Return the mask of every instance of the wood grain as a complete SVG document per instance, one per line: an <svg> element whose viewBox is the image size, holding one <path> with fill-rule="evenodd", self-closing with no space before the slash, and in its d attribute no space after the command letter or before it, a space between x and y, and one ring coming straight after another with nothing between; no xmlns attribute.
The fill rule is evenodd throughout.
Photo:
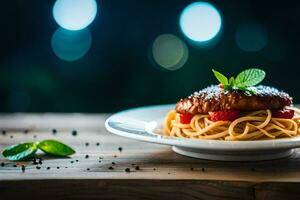
<svg viewBox="0 0 300 200"><path fill-rule="evenodd" d="M271 161L255 162L222 162L202 160L184 157L173 152L169 146L145 143L118 137L107 132L104 127L104 121L109 115L58 114L34 114L28 115L19 114L15 115L0 115L1 130L6 130L4 134L0 132L0 149L16 143L46 139L56 139L61 140L75 148L77 153L69 158L55 158L46 156L41 153L37 156L43 159L43 165L34 165L31 161L23 162L9 162L0 155L0 162L5 164L0 167L0 197L12 197L16 198L29 197L48 199L120 199L157 199L161 198L184 199L285 199L291 198L296 199L300 198L300 151L298 150L289 158ZM26 166L24 174L21 169L22 165ZM77 130L77 136L72 135L73 130ZM56 129L57 133L53 134L51 129ZM126 168L130 168L130 172L125 172ZM118 151L121 146L123 151Z"/></svg>

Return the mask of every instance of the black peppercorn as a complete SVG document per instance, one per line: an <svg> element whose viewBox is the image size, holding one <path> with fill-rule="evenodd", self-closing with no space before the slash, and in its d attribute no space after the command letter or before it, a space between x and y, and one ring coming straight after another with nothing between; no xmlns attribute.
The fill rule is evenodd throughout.
<svg viewBox="0 0 300 200"><path fill-rule="evenodd" d="M22 165L21 169L24 174L25 171L25 165Z"/></svg>
<svg viewBox="0 0 300 200"><path fill-rule="evenodd" d="M6 131L4 130L2 130L2 134L5 135L6 135Z"/></svg>
<svg viewBox="0 0 300 200"><path fill-rule="evenodd" d="M47 167L47 170L50 170L50 167Z"/></svg>
<svg viewBox="0 0 300 200"><path fill-rule="evenodd" d="M36 166L36 169L41 169L41 167L40 166Z"/></svg>
<svg viewBox="0 0 300 200"><path fill-rule="evenodd" d="M135 167L136 170L140 170L140 167L138 166Z"/></svg>
<svg viewBox="0 0 300 200"><path fill-rule="evenodd" d="M75 130L73 130L72 133L73 136L76 136L77 135L77 131Z"/></svg>
<svg viewBox="0 0 300 200"><path fill-rule="evenodd" d="M33 157L32 161L34 165L37 165L38 163L35 157L34 159Z"/></svg>
<svg viewBox="0 0 300 200"><path fill-rule="evenodd" d="M86 160L88 157L89 159L89 155L85 155Z"/></svg>
<svg viewBox="0 0 300 200"><path fill-rule="evenodd" d="M56 135L57 131L58 130L54 129L52 131L53 135Z"/></svg>
<svg viewBox="0 0 300 200"><path fill-rule="evenodd" d="M115 169L111 166L107 169L111 170Z"/></svg>
<svg viewBox="0 0 300 200"><path fill-rule="evenodd" d="M98 146L101 144L98 142L95 144Z"/></svg>
<svg viewBox="0 0 300 200"><path fill-rule="evenodd" d="M117 149L121 152L123 149L124 148L120 147Z"/></svg>
<svg viewBox="0 0 300 200"><path fill-rule="evenodd" d="M86 141L85 146L89 146L89 143L87 142Z"/></svg>
<svg viewBox="0 0 300 200"><path fill-rule="evenodd" d="M130 172L130 168L126 168L125 171L126 172Z"/></svg>

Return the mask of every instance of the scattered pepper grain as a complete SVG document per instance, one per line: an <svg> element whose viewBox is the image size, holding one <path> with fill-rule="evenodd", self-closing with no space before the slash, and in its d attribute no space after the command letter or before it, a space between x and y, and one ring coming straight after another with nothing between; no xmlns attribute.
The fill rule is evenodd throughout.
<svg viewBox="0 0 300 200"><path fill-rule="evenodd" d="M125 172L130 172L130 168L125 168Z"/></svg>
<svg viewBox="0 0 300 200"><path fill-rule="evenodd" d="M24 174L25 171L25 165L22 165L21 169Z"/></svg>
<svg viewBox="0 0 300 200"><path fill-rule="evenodd" d="M77 136L77 131L75 130L73 130L72 133L73 136Z"/></svg>

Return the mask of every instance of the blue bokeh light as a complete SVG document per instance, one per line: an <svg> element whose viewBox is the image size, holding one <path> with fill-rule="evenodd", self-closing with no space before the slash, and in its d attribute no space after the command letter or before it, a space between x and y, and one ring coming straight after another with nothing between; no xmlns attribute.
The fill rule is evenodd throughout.
<svg viewBox="0 0 300 200"><path fill-rule="evenodd" d="M182 31L185 35L187 37L193 41L198 42L205 42L214 38L218 34L220 30L222 25L222 21L221 16L217 9L209 3L205 2L196 2L189 5L185 8L181 14L180 19L180 27Z"/></svg>
<svg viewBox="0 0 300 200"><path fill-rule="evenodd" d="M51 44L53 51L57 57L58 57L63 60L68 61L73 61L77 60L81 58L87 53L91 46L92 41L92 37L90 32L88 29L84 29L79 31L71 31L61 28L59 28L53 35L52 37Z"/></svg>
<svg viewBox="0 0 300 200"><path fill-rule="evenodd" d="M95 0L57 0L54 5L53 10L53 16L55 20L58 24L60 26L63 28L70 30L80 30L86 28L94 19L97 13L97 4Z"/></svg>

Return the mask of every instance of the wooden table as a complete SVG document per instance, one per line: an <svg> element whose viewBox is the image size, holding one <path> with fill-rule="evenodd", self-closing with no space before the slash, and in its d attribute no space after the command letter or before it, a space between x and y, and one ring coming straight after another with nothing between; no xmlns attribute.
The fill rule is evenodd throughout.
<svg viewBox="0 0 300 200"><path fill-rule="evenodd" d="M296 150L295 154L289 158L271 161L259 162L221 162L202 160L185 157L176 154L167 146L145 143L119 137L107 132L104 127L104 122L108 115L60 114L13 114L13 115L0 115L0 127L7 133L0 133L0 149L16 143L46 139L55 139L63 141L76 149L77 153L69 158L56 158L45 156L41 153L38 157L42 157L43 161L41 165L36 165L31 162L9 162L1 156L0 161L5 166L0 166L0 199L11 199L31 197L33 199L107 199L158 199L162 198L169 199L300 199L300 150ZM26 166L24 174L21 169L22 165ZM57 133L53 134L51 129L56 129ZM73 129L77 131L77 135L72 133Z"/></svg>

